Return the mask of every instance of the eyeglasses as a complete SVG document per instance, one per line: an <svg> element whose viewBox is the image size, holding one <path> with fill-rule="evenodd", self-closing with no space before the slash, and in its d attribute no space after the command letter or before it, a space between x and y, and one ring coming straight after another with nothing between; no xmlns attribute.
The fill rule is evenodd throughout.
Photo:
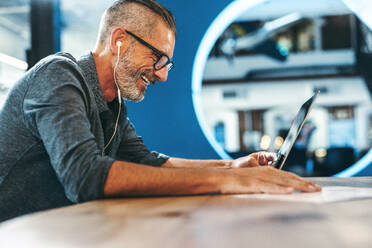
<svg viewBox="0 0 372 248"><path fill-rule="evenodd" d="M127 30L125 31L139 42L149 48L153 51L157 58L157 60L153 65L155 70L160 70L164 67L167 66L168 73L174 66L174 63L171 61L167 55L155 48L151 45L139 37Z"/></svg>

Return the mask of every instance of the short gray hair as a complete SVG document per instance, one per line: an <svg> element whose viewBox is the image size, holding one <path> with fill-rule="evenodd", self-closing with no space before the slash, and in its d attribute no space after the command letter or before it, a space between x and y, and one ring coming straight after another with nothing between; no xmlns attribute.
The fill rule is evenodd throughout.
<svg viewBox="0 0 372 248"><path fill-rule="evenodd" d="M158 16L164 21L173 32L176 38L176 25L174 16L168 9L155 1L151 0L117 0L107 8L102 16L100 26L98 40L99 43L103 44L111 34L112 30L117 27L124 27L131 31L143 36L147 37L151 36L155 27L159 20Z"/></svg>

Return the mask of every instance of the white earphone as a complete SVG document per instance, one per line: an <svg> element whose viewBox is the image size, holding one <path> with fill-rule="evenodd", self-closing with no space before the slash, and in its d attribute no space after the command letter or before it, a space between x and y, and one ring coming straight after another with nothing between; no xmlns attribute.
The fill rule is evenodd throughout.
<svg viewBox="0 0 372 248"><path fill-rule="evenodd" d="M116 69L118 65L120 57L120 47L122 46L122 42L121 41L117 41L116 44L118 48L117 57L117 58L114 69L114 81L117 88L118 99L119 105L118 115L117 116L115 125L114 132L108 143L105 145L102 151L102 156L104 156L105 151L109 145L110 145L113 140L115 136L117 131L119 118L120 116L122 99L121 98L121 93L118 85L116 81Z"/></svg>
<svg viewBox="0 0 372 248"><path fill-rule="evenodd" d="M115 64L114 73L114 80L117 87L118 93L118 100L121 105L121 94L117 83L116 82L116 68L118 64L120 56L120 47L122 46L122 42L121 41L117 41L116 44L118 48L117 57L116 66Z"/></svg>

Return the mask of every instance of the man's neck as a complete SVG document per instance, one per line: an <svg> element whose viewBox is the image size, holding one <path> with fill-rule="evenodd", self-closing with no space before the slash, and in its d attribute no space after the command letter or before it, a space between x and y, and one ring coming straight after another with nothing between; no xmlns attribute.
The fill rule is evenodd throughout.
<svg viewBox="0 0 372 248"><path fill-rule="evenodd" d="M100 51L102 52L95 50L97 51L92 52L96 67L98 77L101 88L104 98L107 101L105 102L109 102L113 101L117 94L117 92L113 77L112 58L110 53L105 53L105 51Z"/></svg>

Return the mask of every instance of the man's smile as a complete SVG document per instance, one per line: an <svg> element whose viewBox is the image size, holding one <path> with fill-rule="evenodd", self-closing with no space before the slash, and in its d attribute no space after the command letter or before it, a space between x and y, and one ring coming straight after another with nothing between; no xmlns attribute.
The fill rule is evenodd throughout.
<svg viewBox="0 0 372 248"><path fill-rule="evenodd" d="M143 74L142 73L141 77L144 82L146 85L146 86L150 84L151 83L149 79L147 79L147 77Z"/></svg>

